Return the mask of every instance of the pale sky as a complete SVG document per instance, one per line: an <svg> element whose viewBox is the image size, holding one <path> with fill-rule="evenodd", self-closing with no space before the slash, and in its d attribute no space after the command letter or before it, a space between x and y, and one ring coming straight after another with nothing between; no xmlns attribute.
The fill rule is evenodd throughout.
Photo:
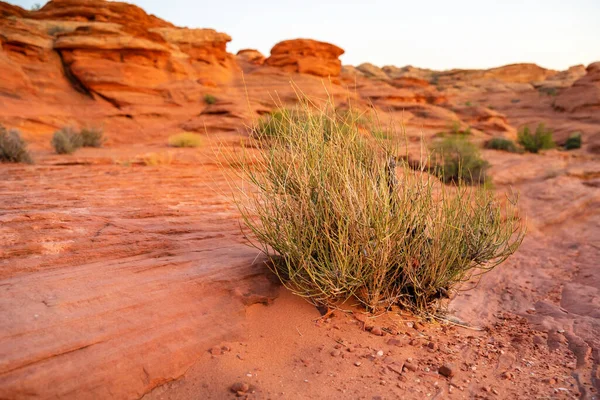
<svg viewBox="0 0 600 400"><path fill-rule="evenodd" d="M233 39L227 49L234 53L243 48L254 48L267 55L274 44L285 39L309 38L337 44L347 52L342 57L342 63L356 65L367 61L377 65L413 66L436 69L465 68L488 68L519 62L533 62L547 68L564 69L572 65L600 61L600 0L410 0L339 1L329 0L234 0L214 0L201 2L192 0L135 0L130 1L151 13L176 25L194 28L212 28L230 35ZM28 9L39 0L7 0Z"/></svg>

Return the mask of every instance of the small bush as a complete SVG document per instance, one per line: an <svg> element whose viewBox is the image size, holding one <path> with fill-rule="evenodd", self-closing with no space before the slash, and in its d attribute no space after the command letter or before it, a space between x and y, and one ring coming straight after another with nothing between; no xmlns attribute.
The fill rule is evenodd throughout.
<svg viewBox="0 0 600 400"><path fill-rule="evenodd" d="M289 109L280 108L272 112L267 116L261 119L253 129L253 135L262 140L268 140L285 138L289 134L285 132L291 127L288 121L293 120L295 124L303 124L306 119L306 113L311 110ZM336 111L330 111L326 114L321 114L314 116L314 122L318 122L326 137L336 130L351 134L350 129L357 129L368 124L367 118L362 114L356 112L350 109L331 108ZM379 131L383 132L380 128Z"/></svg>
<svg viewBox="0 0 600 400"><path fill-rule="evenodd" d="M70 128L64 128L56 132L55 132L52 138L51 143L54 149L57 154L70 154L72 153L83 145L83 140L81 135Z"/></svg>
<svg viewBox="0 0 600 400"><path fill-rule="evenodd" d="M84 147L93 147L97 148L102 146L105 141L102 129L98 128L92 128L86 128L82 129L80 133L82 145Z"/></svg>
<svg viewBox="0 0 600 400"><path fill-rule="evenodd" d="M217 98L214 95L210 94L206 94L204 97L204 99L205 103L211 105L216 103L217 102Z"/></svg>
<svg viewBox="0 0 600 400"><path fill-rule="evenodd" d="M580 132L576 132L569 136L567 140L564 145L564 149L566 150L570 150L577 149L581 148L582 142L582 135Z"/></svg>
<svg viewBox="0 0 600 400"><path fill-rule="evenodd" d="M27 143L22 138L19 131L15 130L7 130L0 124L0 162L23 163L32 163L32 159L27 149Z"/></svg>
<svg viewBox="0 0 600 400"><path fill-rule="evenodd" d="M515 142L511 140L503 138L497 137L493 138L487 142L485 147L489 149L505 151L513 153L518 153L519 149Z"/></svg>
<svg viewBox="0 0 600 400"><path fill-rule="evenodd" d="M189 147L193 148L201 146L202 141L200 136L196 134L187 132L183 132L169 137L168 142L169 146L176 147Z"/></svg>
<svg viewBox="0 0 600 400"><path fill-rule="evenodd" d="M254 235L252 243L270 258L272 269L287 287L317 304L328 304L354 296L370 310L383 310L395 303L419 311L428 311L459 282L469 278L472 272L489 270L503 261L518 248L523 236L523 226L516 215L517 207L512 201L500 207L491 192L481 187L466 187L460 183L450 191L429 175L416 174L404 163L397 164L400 141L377 141L370 135L362 134L354 122L332 124L330 132L323 129L323 120L337 121L329 106L316 110L303 101L300 108L277 115L276 122L257 127L245 151L230 154L231 161L240 166L239 175L242 183L236 200L246 225Z"/></svg>
<svg viewBox="0 0 600 400"><path fill-rule="evenodd" d="M463 182L469 184L481 184L485 183L487 179L486 172L489 167L488 163L482 159L478 148L472 143L462 136L453 135L433 143L431 148L435 174L445 183L456 183Z"/></svg>
<svg viewBox="0 0 600 400"><path fill-rule="evenodd" d="M552 136L552 132L550 129L546 129L544 124L540 123L536 129L535 134L531 134L528 126L525 126L518 134L518 143L527 151L533 153L537 153L541 150L554 148L555 144Z"/></svg>
<svg viewBox="0 0 600 400"><path fill-rule="evenodd" d="M542 94L550 96L557 96L558 93L556 88L553 88L543 87L538 89L539 93Z"/></svg>
<svg viewBox="0 0 600 400"><path fill-rule="evenodd" d="M450 131L450 134L457 135L471 135L471 129L472 128L468 127L462 131L460 122L456 121L455 120L452 124Z"/></svg>
<svg viewBox="0 0 600 400"><path fill-rule="evenodd" d="M471 107L472 105L473 104L469 101L467 101L466 103L465 101L465 106Z"/></svg>

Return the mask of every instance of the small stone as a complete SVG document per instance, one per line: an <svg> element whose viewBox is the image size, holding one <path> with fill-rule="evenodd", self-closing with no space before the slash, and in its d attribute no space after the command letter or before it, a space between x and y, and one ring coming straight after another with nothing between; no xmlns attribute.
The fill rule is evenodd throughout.
<svg viewBox="0 0 600 400"><path fill-rule="evenodd" d="M438 373L441 375L449 378L454 376L455 373L454 368L452 364L445 364L439 368Z"/></svg>
<svg viewBox="0 0 600 400"><path fill-rule="evenodd" d="M428 348L432 350L436 350L438 349L438 345L434 342L429 342L427 345Z"/></svg>
<svg viewBox="0 0 600 400"><path fill-rule="evenodd" d="M331 351L331 356L333 357L337 357L341 354L340 350L336 350L338 349Z"/></svg>
<svg viewBox="0 0 600 400"><path fill-rule="evenodd" d="M507 371L501 374L501 378L504 379L509 380L513 378L513 374L511 372Z"/></svg>
<svg viewBox="0 0 600 400"><path fill-rule="evenodd" d="M383 336L384 334L384 333L380 327L376 326L371 329L371 333L377 336Z"/></svg>
<svg viewBox="0 0 600 400"><path fill-rule="evenodd" d="M362 364L360 361L357 361L353 364L358 367Z"/></svg>
<svg viewBox="0 0 600 400"><path fill-rule="evenodd" d="M236 382L230 388L233 393L239 393L237 392L246 393L250 389L250 385L244 382Z"/></svg>
<svg viewBox="0 0 600 400"><path fill-rule="evenodd" d="M497 396L499 393L496 389L492 389L492 393L496 394Z"/></svg>
<svg viewBox="0 0 600 400"><path fill-rule="evenodd" d="M400 340L396 339L391 339L386 343L389 345L396 346L400 347L402 343Z"/></svg>
<svg viewBox="0 0 600 400"><path fill-rule="evenodd" d="M210 354L215 356L218 355L222 355L222 351L220 347L216 346L214 346L209 350Z"/></svg>
<svg viewBox="0 0 600 400"><path fill-rule="evenodd" d="M403 366L401 365L391 364L386 367L389 369L389 370L399 375L402 375L402 370Z"/></svg>
<svg viewBox="0 0 600 400"><path fill-rule="evenodd" d="M550 385L554 385L558 382L553 378L547 378L542 381L545 383Z"/></svg>
<svg viewBox="0 0 600 400"><path fill-rule="evenodd" d="M417 370L417 366L409 362L405 362L404 364L404 368L409 371L414 372Z"/></svg>
<svg viewBox="0 0 600 400"><path fill-rule="evenodd" d="M382 357L384 354L385 353L381 350L377 351L377 356Z"/></svg>
<svg viewBox="0 0 600 400"><path fill-rule="evenodd" d="M225 345L221 347L221 349L223 352L227 352L231 351L231 348L229 346Z"/></svg>

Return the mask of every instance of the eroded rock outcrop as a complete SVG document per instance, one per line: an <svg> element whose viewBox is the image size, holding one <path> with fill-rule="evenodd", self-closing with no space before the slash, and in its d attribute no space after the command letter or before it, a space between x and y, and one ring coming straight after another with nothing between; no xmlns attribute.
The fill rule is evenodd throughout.
<svg viewBox="0 0 600 400"><path fill-rule="evenodd" d="M238 51L236 55L238 59L239 59L258 65L262 65L266 59L262 53L257 50L253 49L243 49Z"/></svg>
<svg viewBox="0 0 600 400"><path fill-rule="evenodd" d="M556 99L554 105L557 108L568 112L589 111L596 115L596 120L600 121L600 61L589 65L586 69L587 73L581 78L574 82L572 86L561 93Z"/></svg>
<svg viewBox="0 0 600 400"><path fill-rule="evenodd" d="M270 57L264 62L268 65L282 68L287 71L314 75L322 77L330 76L335 77L339 76L341 71L341 62L339 58L344 52L344 50L332 44L308 39L296 39L283 41L277 44L272 48Z"/></svg>

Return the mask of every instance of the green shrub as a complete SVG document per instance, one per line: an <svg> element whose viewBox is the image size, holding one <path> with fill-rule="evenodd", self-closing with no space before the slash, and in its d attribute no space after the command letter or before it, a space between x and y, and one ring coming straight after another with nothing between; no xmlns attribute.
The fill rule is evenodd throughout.
<svg viewBox="0 0 600 400"><path fill-rule="evenodd" d="M105 141L102 129L93 127L91 128L86 128L82 129L80 133L82 145L84 147L95 147L97 148L102 146Z"/></svg>
<svg viewBox="0 0 600 400"><path fill-rule="evenodd" d="M511 140L504 138L499 137L495 137L488 141L485 147L489 149L505 151L513 153L518 153L519 149L515 142Z"/></svg>
<svg viewBox="0 0 600 400"><path fill-rule="evenodd" d="M76 132L70 128L64 128L56 132L55 132L52 138L51 143L54 149L57 154L70 154L72 153L83 145L83 140L80 134Z"/></svg>
<svg viewBox="0 0 600 400"><path fill-rule="evenodd" d="M435 174L445 183L458 183L462 182L468 184L481 184L485 183L487 179L486 172L489 167L488 163L482 159L479 150L476 146L463 136L453 135L445 138L432 144L431 148Z"/></svg>
<svg viewBox="0 0 600 400"><path fill-rule="evenodd" d="M472 105L473 104L469 101L467 101L466 103L465 101L465 106L471 107Z"/></svg>
<svg viewBox="0 0 600 400"><path fill-rule="evenodd" d="M551 130L545 128L544 124L540 123L536 129L535 134L531 134L528 126L523 127L521 131L518 134L518 143L527 151L533 153L537 153L541 150L554 148L555 146L553 139Z"/></svg>
<svg viewBox="0 0 600 400"><path fill-rule="evenodd" d="M188 132L183 132L169 137L168 142L169 146L176 147L188 147L193 148L201 146L202 141L201 137L196 134Z"/></svg>
<svg viewBox="0 0 600 400"><path fill-rule="evenodd" d="M569 137L565 143L564 145L564 149L566 150L570 150L577 149L581 148L582 140L582 135L580 132L576 132L569 136Z"/></svg>
<svg viewBox="0 0 600 400"><path fill-rule="evenodd" d="M27 149L27 143L22 138L19 131L15 130L7 130L0 124L0 162L25 163L32 163L32 159Z"/></svg>
<svg viewBox="0 0 600 400"><path fill-rule="evenodd" d="M229 153L229 161L241 167L232 171L240 174L233 182L242 182L235 197L246 225L255 235L251 242L271 259L270 266L288 288L318 304L327 304L354 296L370 310L384 310L394 303L419 311L425 311L435 307L457 283L469 278L473 272L487 271L502 262L518 248L523 237L523 226L517 215L515 202L497 203L493 194L482 187L468 187L460 184L450 190L429 175L415 173L404 163L396 164L400 153L399 141L377 141L370 135L362 134L356 125L332 124L330 132L323 130L323 120L337 121L329 106L316 111L302 101L300 109L283 112L256 128L243 152Z"/></svg>
<svg viewBox="0 0 600 400"><path fill-rule="evenodd" d="M205 103L211 105L216 103L217 102L217 98L214 95L210 94L206 94L204 97L204 99Z"/></svg>
<svg viewBox="0 0 600 400"><path fill-rule="evenodd" d="M550 96L557 96L558 93L556 88L540 87L538 90L540 94L544 94Z"/></svg>
<svg viewBox="0 0 600 400"><path fill-rule="evenodd" d="M310 110L290 109L280 108L263 117L253 129L253 133L255 137L259 137L263 140L271 140L277 138L283 138L288 135L287 131L292 127L289 122L290 120L299 125L304 124L307 119L306 112L310 112ZM326 114L319 114L314 116L312 122L318 122L327 138L333 130L342 131L350 135L350 129L357 129L367 123L367 119L362 114L357 113L350 109L338 109L331 111Z"/></svg>

